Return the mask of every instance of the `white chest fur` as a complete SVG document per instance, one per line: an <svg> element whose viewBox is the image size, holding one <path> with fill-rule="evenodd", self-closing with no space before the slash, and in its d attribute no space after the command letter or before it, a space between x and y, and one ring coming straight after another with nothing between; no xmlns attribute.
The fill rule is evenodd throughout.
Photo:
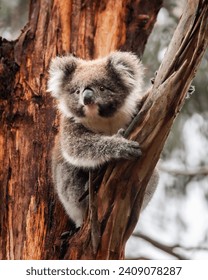
<svg viewBox="0 0 208 280"><path fill-rule="evenodd" d="M100 117L100 116L83 118L81 121L82 124L87 128L96 133L102 134L105 135L112 135L117 133L120 128L126 128L130 122L132 117L131 115L126 112L120 111L113 116L114 117L106 118Z"/></svg>

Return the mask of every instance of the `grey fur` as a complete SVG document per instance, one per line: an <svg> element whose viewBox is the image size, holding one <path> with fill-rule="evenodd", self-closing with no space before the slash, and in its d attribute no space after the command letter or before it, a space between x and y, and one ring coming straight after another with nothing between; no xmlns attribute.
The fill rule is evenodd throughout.
<svg viewBox="0 0 208 280"><path fill-rule="evenodd" d="M62 114L61 118L60 131L53 152L53 178L59 197L69 216L75 223L78 228L82 224L86 210L88 204L86 200L79 203L79 199L86 189L89 169L96 168L109 161L120 158L131 159L139 157L141 153L138 143L124 138L120 129L125 129L128 125L137 110L137 105L142 97L143 75L143 66L136 56L130 53L124 52L115 52L106 57L96 60L86 61L72 56L56 57L52 62L50 68L50 77L48 83L48 90L58 101L58 105L59 109ZM149 183L143 205L144 208L152 196L158 182L158 173L155 171Z"/></svg>

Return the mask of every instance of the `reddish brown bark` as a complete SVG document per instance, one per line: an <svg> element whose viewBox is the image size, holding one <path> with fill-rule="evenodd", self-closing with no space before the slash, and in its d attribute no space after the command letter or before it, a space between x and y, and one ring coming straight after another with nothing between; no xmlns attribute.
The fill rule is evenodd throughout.
<svg viewBox="0 0 208 280"><path fill-rule="evenodd" d="M84 1L67 0L65 1L31 0L29 15L29 21L19 38L14 42L0 41L0 109L1 119L0 144L0 259L58 259L63 253L60 249L60 234L69 228L68 219L58 201L54 191L51 179L50 160L50 154L58 127L59 119L54 108L54 102L46 92L47 74L49 63L52 57L71 52L84 58L93 58L107 54L111 51L116 49L131 50L141 54L153 26L162 1L116 1L110 0L100 1L96 0ZM75 251L71 258L92 258L92 252L87 253L85 249L88 243L88 229L82 237L83 245L80 249L79 253ZM75 244L79 235L72 240ZM99 254L99 258L106 257ZM86 223L85 228L90 227Z"/></svg>

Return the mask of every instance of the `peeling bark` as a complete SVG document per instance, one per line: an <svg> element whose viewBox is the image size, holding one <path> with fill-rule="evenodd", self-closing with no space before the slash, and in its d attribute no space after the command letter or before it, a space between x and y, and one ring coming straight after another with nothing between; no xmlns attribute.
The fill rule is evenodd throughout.
<svg viewBox="0 0 208 280"><path fill-rule="evenodd" d="M47 71L51 58L57 55L62 55L70 52L84 58L94 58L104 55L116 49L132 50L139 54L143 51L145 43L153 27L161 1L119 1L107 0L103 1L95 0L86 1L68 0L64 1L30 0L29 21L16 41L10 42L0 39L0 112L1 116L0 145L0 259L57 259L63 257L66 249L61 245L60 234L70 228L68 219L62 207L57 200L51 180L50 159L50 154L58 128L59 118L54 108L54 103L51 97L46 93ZM74 252L72 258L91 258L93 254L82 251L87 245L89 241L87 233L82 240L85 246L81 247L79 252ZM135 15L131 19L129 10L135 10L135 4L139 13L140 9L147 19L142 26L140 18ZM139 24L142 37L139 45L131 43L136 39L137 33L133 34ZM89 225L85 224L86 232L89 232Z"/></svg>

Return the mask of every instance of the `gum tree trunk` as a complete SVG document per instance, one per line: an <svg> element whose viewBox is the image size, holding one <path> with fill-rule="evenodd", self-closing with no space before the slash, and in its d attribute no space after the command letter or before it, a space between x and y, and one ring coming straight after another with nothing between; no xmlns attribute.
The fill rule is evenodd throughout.
<svg viewBox="0 0 208 280"><path fill-rule="evenodd" d="M53 56L72 53L83 58L94 58L105 55L116 49L133 51L141 55L153 26L163 1L127 0L116 1L112 0L101 1L97 0L84 1L78 0L50 0L31 0L29 14L29 21L16 41L10 42L0 38L0 178L0 259L58 259L63 257L72 259L109 258L122 258L124 245L120 246L114 256L108 255L101 249L98 254L93 253L89 238L89 223L86 223L81 232L82 238L80 243L80 233L75 235L68 243L69 247L64 247L60 238L61 233L69 229L70 225L62 207L58 201L52 185L50 165L50 155L59 123L59 117L54 108L53 99L46 93L47 73L50 60ZM98 246L102 248L110 243L105 237ZM112 224L115 232L119 230Z"/></svg>

